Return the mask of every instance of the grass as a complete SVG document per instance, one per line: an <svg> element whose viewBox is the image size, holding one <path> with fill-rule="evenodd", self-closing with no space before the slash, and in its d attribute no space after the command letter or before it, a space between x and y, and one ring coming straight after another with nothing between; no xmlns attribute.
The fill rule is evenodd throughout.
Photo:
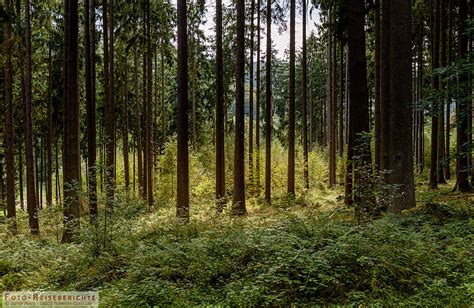
<svg viewBox="0 0 474 308"><path fill-rule="evenodd" d="M18 222L19 232L16 236L9 235L5 225L0 226L0 290L99 290L102 307L150 307L158 305L186 306L203 305L246 306L333 305L369 306L440 306L469 307L474 304L474 258L472 249L474 242L474 195L449 192L450 185L441 186L438 191L430 191L418 184L417 207L399 215L386 215L370 223L359 225L354 223L352 210L341 204L342 187L331 191L323 184L327 178L324 155L312 153L310 169L312 188L305 192L300 178L297 186L303 193L293 200L285 197L284 160L275 163L273 190L274 198L271 206L266 205L261 197L247 196L248 214L241 218L231 217L227 211L217 216L213 205L211 152L191 154L191 223L185 226L176 224L172 188L174 184L170 172L174 167L172 145L161 155L160 166L163 173L158 175L157 201L152 213L139 199L126 197L122 189L118 190L113 214L108 217L106 229L103 214L98 228L89 225L85 217L82 223L81 239L75 244L59 244L62 229L61 208L53 207L42 210L40 214L42 233L40 237L29 236L26 213L19 212ZM285 156L283 148L275 148L274 153ZM297 171L302 173L301 162L298 158Z"/></svg>

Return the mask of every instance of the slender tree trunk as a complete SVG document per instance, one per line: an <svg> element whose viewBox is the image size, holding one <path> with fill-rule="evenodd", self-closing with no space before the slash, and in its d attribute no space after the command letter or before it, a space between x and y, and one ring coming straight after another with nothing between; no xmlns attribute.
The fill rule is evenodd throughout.
<svg viewBox="0 0 474 308"><path fill-rule="evenodd" d="M251 30L250 39L250 46L249 69L249 73L250 77L249 84L249 130L248 135L249 139L249 143L248 147L249 151L249 184L253 187L254 182L253 163L253 132L254 118L253 120L254 112L254 57L254 39L255 41L254 32L254 21L255 1L251 0L251 17L250 32Z"/></svg>
<svg viewBox="0 0 474 308"><path fill-rule="evenodd" d="M445 154L446 168L445 172L446 179L451 179L451 150L450 143L451 137L450 139L451 131L451 99L448 94L448 98L446 102L446 139ZM448 15L447 36L446 38L447 42L446 59L448 67L452 64L452 33L453 29L452 24L452 15L453 7L452 0L448 0L448 11L447 15Z"/></svg>
<svg viewBox="0 0 474 308"><path fill-rule="evenodd" d="M165 92L165 61L164 57L165 43L163 38L162 37L161 55L161 96L162 118L162 145L161 149L164 149L166 141L166 140L167 130L166 132L167 125L166 121L167 121L166 113Z"/></svg>
<svg viewBox="0 0 474 308"><path fill-rule="evenodd" d="M390 170L390 117L391 113L390 96L390 67L391 69L390 56L391 45L390 36L390 26L391 22L390 15L391 6L390 4L391 0L382 1L381 11L382 10L380 45L380 140L380 170Z"/></svg>
<svg viewBox="0 0 474 308"><path fill-rule="evenodd" d="M418 137L418 155L419 173L422 174L424 167L424 109L421 105L419 112L418 110L419 116L419 121L418 130L419 128ZM423 29L421 29L420 37L419 39L418 58L419 82L418 80L419 85L418 102L420 103L423 97L423 76L424 72L423 53L423 40L424 36L423 33Z"/></svg>
<svg viewBox="0 0 474 308"><path fill-rule="evenodd" d="M303 0L303 7L302 40L302 126L303 134L302 132L303 142L303 167L304 185L305 189L309 189L308 152L308 141L307 112L308 108L307 103L307 59L306 36L306 28L307 6L307 0ZM311 118L311 112L310 115Z"/></svg>
<svg viewBox="0 0 474 308"><path fill-rule="evenodd" d="M146 157L147 161L146 168L147 166L147 196L148 206L151 208L153 205L153 148L153 130L152 115L153 111L152 106L152 65L153 53L151 47L151 4L151 0L147 0L147 69L147 94L146 92L147 100L148 112L145 113L146 117L146 138L147 148L146 146L147 153Z"/></svg>
<svg viewBox="0 0 474 308"><path fill-rule="evenodd" d="M339 119L338 120L338 151L339 157L343 158L344 146L344 121L343 117L344 113L344 45L341 41L340 48L340 60L339 93L339 98L338 115Z"/></svg>
<svg viewBox="0 0 474 308"><path fill-rule="evenodd" d="M411 52L412 44L412 38L411 34L412 28L411 7L411 3L403 0L392 0L390 23L391 21L390 34L390 39L393 45L398 47L391 50L390 62L398 64L391 66L390 79L390 101L398 104L391 104L390 131L390 164L392 171L390 175L390 180L391 184L399 185L402 193L391 204L387 210L398 213L405 209L415 207L415 197L413 167L412 118L412 56Z"/></svg>
<svg viewBox="0 0 474 308"><path fill-rule="evenodd" d="M23 212L24 209L24 198L23 191L24 193L23 178L23 162L22 143L21 141L18 147L18 151L19 171L19 183L20 203L20 207Z"/></svg>
<svg viewBox="0 0 474 308"><path fill-rule="evenodd" d="M328 56L329 60L328 63L328 82L327 89L328 93L327 100L327 109L328 113L327 117L328 137L329 172L329 187L333 189L336 184L336 122L336 115L335 80L336 44L332 27L329 31L329 48ZM331 6L329 13L329 17L332 22L333 19L333 10Z"/></svg>
<svg viewBox="0 0 474 308"><path fill-rule="evenodd" d="M139 97L138 74L138 67L139 63L138 49L135 49L134 62L134 85L135 97L136 119L137 123L136 124L136 132L135 136L137 145L137 161L138 183L138 187L139 195L143 195L143 179L142 156L141 121L140 101Z"/></svg>
<svg viewBox="0 0 474 308"><path fill-rule="evenodd" d="M469 128L469 119L472 115L469 106L471 102L469 98L470 91L469 84L469 77L467 73L461 73L459 77L459 86L461 89L463 94L457 104L456 116L457 120L457 155L456 159L457 169L457 175L456 189L462 192L469 192L472 188L469 182L469 157L471 152L468 128ZM466 30L466 25L468 20L467 7L467 0L460 0L459 5L459 20L458 43L458 60L464 59L467 55L468 50L467 47L469 37L465 34Z"/></svg>
<svg viewBox="0 0 474 308"><path fill-rule="evenodd" d="M232 207L232 213L235 215L242 215L246 213L245 194L245 156L244 133L245 127L244 116L245 76L245 0L237 0L237 25L236 29L237 33L236 44L236 92L235 115L235 136L234 159L234 187Z"/></svg>
<svg viewBox="0 0 474 308"><path fill-rule="evenodd" d="M176 214L178 222L186 223L189 222L189 173L188 150L188 99L187 95L188 91L188 68L187 61L188 57L187 38L187 7L186 0L178 0L177 4L178 42L178 94L177 117L178 144L177 155L177 203Z"/></svg>
<svg viewBox="0 0 474 308"><path fill-rule="evenodd" d="M12 28L9 18L13 17L11 0L4 0L4 10L7 17L3 27L4 35L4 41L3 45L4 49L4 92L5 110L4 147L4 151L6 162L6 180L7 218L11 220L10 226L12 231L16 233L16 216L15 193L15 180L14 147L13 112L13 78L12 55L12 45L14 41L12 35Z"/></svg>
<svg viewBox="0 0 474 308"><path fill-rule="evenodd" d="M439 130L438 126L439 124L438 118L439 114L439 102L433 102L432 111L431 122L431 149L430 172L430 188L434 189L438 187L438 170L439 166L438 161L438 134ZM433 51L432 68L433 70L439 67L439 41L440 25L439 21L440 11L439 0L436 0L435 8L434 27L432 30L433 32ZM433 74L432 79L432 89L435 91L439 90L439 76Z"/></svg>
<svg viewBox="0 0 474 308"><path fill-rule="evenodd" d="M218 212L221 212L225 196L225 156L224 137L225 133L224 129L224 90L223 79L224 70L222 39L222 0L216 0L216 100L216 176L216 208Z"/></svg>
<svg viewBox="0 0 474 308"><path fill-rule="evenodd" d="M290 0L290 54L289 65L290 69L289 74L289 117L288 121L289 125L288 140L288 174L287 191L288 195L294 197L295 193L295 22L296 0Z"/></svg>
<svg viewBox="0 0 474 308"><path fill-rule="evenodd" d="M128 136L129 132L128 113L129 104L128 97L128 74L127 72L128 68L127 63L128 59L126 57L125 61L124 74L124 114L123 133L122 131L123 139L123 149L124 169L124 173L125 187L128 195L130 183L129 151L129 140Z"/></svg>
<svg viewBox="0 0 474 308"><path fill-rule="evenodd" d="M31 38L30 6L30 0L25 0L25 50L26 54L25 59L25 125L26 159L27 187L27 206L29 217L29 224L32 235L39 235L38 207L35 189L35 173L33 152L32 117L32 61Z"/></svg>
<svg viewBox="0 0 474 308"><path fill-rule="evenodd" d="M96 222L97 216L97 195L96 162L96 114L95 91L95 79L96 75L95 66L95 0L85 0L84 6L85 14L85 35L86 77L86 98L87 120L87 141L88 157L87 170L90 218L92 223Z"/></svg>
<svg viewBox="0 0 474 308"><path fill-rule="evenodd" d="M258 196L260 193L260 102L261 88L260 81L261 77L260 66L261 62L260 53L261 46L260 24L261 8L261 4L260 0L257 0L257 49L256 86L256 102L255 107L256 111L255 115L256 119L255 128L255 136L256 156L255 160L256 162L256 166L255 170L256 176L256 191Z"/></svg>
<svg viewBox="0 0 474 308"><path fill-rule="evenodd" d="M443 96L440 102L439 108L438 121L438 183L446 184L445 173L446 166L445 155L445 128L444 124L445 122L444 118L445 114L444 109L445 100ZM439 36L440 54L440 66L445 68L446 64L446 21L445 16L446 12L445 7L445 0L439 0L440 12L439 18L440 28ZM445 85L442 78L439 77L440 81L440 85L439 87L441 91L444 91Z"/></svg>
<svg viewBox="0 0 474 308"><path fill-rule="evenodd" d="M375 103L374 101L375 109L375 127L374 131L375 151L375 167L378 172L380 170L381 162L381 104L381 84L380 80L381 74L381 67L380 63L381 57L381 49L380 51L381 43L381 14L380 12L381 8L381 0L375 0L375 66L374 71Z"/></svg>
<svg viewBox="0 0 474 308"><path fill-rule="evenodd" d="M68 75L63 78L66 80L66 96L67 100L64 101L64 168L63 172L64 194L64 223L65 227L63 235L62 242L70 242L79 230L79 201L81 187L80 164L80 135L79 131L80 127L79 123L80 111L78 75L78 1L65 0L65 48L67 51L67 56L64 60L67 68L65 72Z"/></svg>
<svg viewBox="0 0 474 308"><path fill-rule="evenodd" d="M272 19L271 12L271 6L272 2L271 0L267 0L266 17L266 28L267 33L266 44L266 78L265 82L266 90L265 115L265 145L266 149L265 158L265 201L270 204L271 202L271 162L272 118L272 105L271 70L272 52L271 23Z"/></svg>

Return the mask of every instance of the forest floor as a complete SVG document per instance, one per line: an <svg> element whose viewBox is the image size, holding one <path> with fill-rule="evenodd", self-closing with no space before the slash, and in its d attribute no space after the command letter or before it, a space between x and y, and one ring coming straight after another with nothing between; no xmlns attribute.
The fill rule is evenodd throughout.
<svg viewBox="0 0 474 308"><path fill-rule="evenodd" d="M358 225L352 220L352 210L342 205L341 191L320 190L293 202L283 199L275 201L273 206L264 206L259 199L250 199L248 203L248 216L234 219L225 213L218 217L210 206L193 207L191 223L185 226L176 226L173 206L161 207L151 213L139 200L118 198L113 214L109 216L106 230L101 219L99 228L92 227L84 220L80 242L73 244L59 244L62 229L60 209L44 209L41 214L42 234L38 239L28 235L26 214L19 213L19 234L13 237L7 235L5 226L0 226L0 290L99 290L101 307L143 307L157 305L189 306L194 305L220 305L243 306L310 304L444 306L469 307L474 303L474 194L451 193L447 184L435 192L426 190L420 185L417 192L418 206L400 216L387 215L370 223Z"/></svg>

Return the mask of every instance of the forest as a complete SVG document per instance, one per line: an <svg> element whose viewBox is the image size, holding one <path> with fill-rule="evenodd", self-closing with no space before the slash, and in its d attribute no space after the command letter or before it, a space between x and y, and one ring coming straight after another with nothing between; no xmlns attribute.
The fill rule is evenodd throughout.
<svg viewBox="0 0 474 308"><path fill-rule="evenodd" d="M101 298L95 307L218 306L350 306L469 307L474 305L474 245L473 72L473 0L113 0L1 0L0 19L0 289L5 306L8 292L29 290L50 291L95 291Z"/></svg>

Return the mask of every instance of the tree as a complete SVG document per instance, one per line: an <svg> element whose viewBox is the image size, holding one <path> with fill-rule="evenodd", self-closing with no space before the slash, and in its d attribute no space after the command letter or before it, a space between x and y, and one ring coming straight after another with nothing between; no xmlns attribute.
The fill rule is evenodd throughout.
<svg viewBox="0 0 474 308"><path fill-rule="evenodd" d="M232 213L235 215L242 215L246 213L245 198L245 176L244 133L245 128L244 115L244 89L245 77L244 75L245 65L245 0L237 0L237 25L236 29L237 33L236 44L236 90L235 123L235 136L234 159L234 187L232 209Z"/></svg>
<svg viewBox="0 0 474 308"><path fill-rule="evenodd" d="M381 10L382 11L380 46L380 170L390 170L390 105L390 59L391 42L390 39L390 21L391 0L382 1Z"/></svg>
<svg viewBox="0 0 474 308"><path fill-rule="evenodd" d="M178 0L177 5L178 35L178 93L177 116L178 145L177 154L177 207L176 209L177 221L185 223L189 222L189 173L188 150L188 88L188 69L187 60L188 56L187 43L187 13L186 0Z"/></svg>
<svg viewBox="0 0 474 308"><path fill-rule="evenodd" d="M33 129L32 124L32 61L31 38L30 0L25 0L25 79L24 83L25 91L25 126L26 160L27 186L27 207L29 218L29 224L32 235L39 235L38 209L35 186L35 171L33 153L33 138L32 134Z"/></svg>
<svg viewBox="0 0 474 308"><path fill-rule="evenodd" d="M122 131L123 139L123 150L124 168L124 172L125 188L128 195L129 189L130 181L129 168L130 170L129 163L129 140L128 136L129 132L129 119L128 115L129 111L128 88L128 76L127 69L128 71L127 61L128 61L126 56L124 63L124 82L123 86L124 96L123 125L123 133Z"/></svg>
<svg viewBox="0 0 474 308"><path fill-rule="evenodd" d="M433 101L432 107L431 118L431 147L430 170L430 188L434 189L438 187L438 170L439 166L438 151L438 143L439 139L438 135L439 131L439 122L438 118L439 114L439 107L437 101ZM439 21L440 12L440 8L439 4L440 0L435 0L435 12L433 29L432 56L432 69L434 70L439 67L439 43L440 25ZM432 87L433 91L439 91L439 76L433 73L432 78Z"/></svg>
<svg viewBox="0 0 474 308"><path fill-rule="evenodd" d="M456 110L457 124L457 134L456 145L457 153L456 157L457 171L456 189L462 192L469 192L472 188L469 182L469 163L468 159L470 154L469 126L469 118L472 112L469 107L470 101L469 94L470 90L468 82L469 78L467 72L460 72L459 85L463 94L458 102ZM468 37L466 34L466 25L468 20L467 13L467 0L460 0L459 5L459 24L457 54L459 60L465 59L467 52Z"/></svg>
<svg viewBox="0 0 474 308"><path fill-rule="evenodd" d="M64 126L63 130L64 134L64 162L63 160L64 168L63 178L64 188L64 221L65 227L63 235L62 242L68 242L72 241L74 236L79 230L79 214L80 178L79 116L80 114L78 72L78 1L65 0L65 39L64 43L66 52L65 65L66 67L64 79L66 82L66 92L64 104Z"/></svg>
<svg viewBox="0 0 474 308"><path fill-rule="evenodd" d="M224 65L223 58L222 35L222 0L216 0L216 194L216 205L217 211L221 211L222 209L223 198L225 197L225 159L224 136L224 80L223 71Z"/></svg>
<svg viewBox="0 0 474 308"><path fill-rule="evenodd" d="M380 108L381 110L380 101L381 88L380 81L380 56L381 34L381 27L380 23L381 17L380 10L380 6L382 0L375 0L375 42L375 47L374 54L375 58L374 77L374 89L375 95L374 99L375 122L374 136L375 152L375 166L376 170L380 170L381 160L381 119Z"/></svg>
<svg viewBox="0 0 474 308"><path fill-rule="evenodd" d="M309 189L309 182L308 149L308 142L307 111L308 108L307 103L307 58L306 35L306 28L307 6L307 0L303 0L303 5L302 38L302 115L303 145L304 169L303 173L305 186L306 189Z"/></svg>
<svg viewBox="0 0 474 308"><path fill-rule="evenodd" d="M248 134L249 138L248 144L249 154L249 179L250 185L253 185L253 138L253 128L254 122L253 118L254 108L254 32L254 18L255 4L255 0L251 0L251 17L250 32L251 30L250 39L250 46L249 69L249 123L249 130Z"/></svg>
<svg viewBox="0 0 474 308"><path fill-rule="evenodd" d="M7 206L7 218L12 220L11 226L13 231L16 232L16 217L15 194L15 185L14 174L15 176L14 161L13 122L13 78L12 55L12 46L13 42L11 20L13 16L12 9L12 4L11 0L4 0L4 8L7 19L4 24L4 41L3 45L4 49L4 89L5 111L5 120L4 135L5 149L7 190L6 188Z"/></svg>
<svg viewBox="0 0 474 308"><path fill-rule="evenodd" d="M261 26L260 23L261 9L261 5L260 0L257 0L257 49L256 86L255 119L256 117L255 126L255 131L256 161L255 171L256 175L256 186L255 188L258 195L260 192L260 95L261 91L260 80L260 63L261 65L260 50L261 39L260 30Z"/></svg>
<svg viewBox="0 0 474 308"><path fill-rule="evenodd" d="M288 151L288 174L287 193L291 196L295 196L295 16L296 0L290 0L290 55L289 64L290 68L289 75L289 114Z"/></svg>
<svg viewBox="0 0 474 308"><path fill-rule="evenodd" d="M266 88L265 113L265 145L266 149L265 156L265 200L267 203L271 203L271 161L272 117L272 100L271 63L272 59L271 55L272 47L271 30L272 10L271 8L272 4L272 0L267 0L266 19L267 36L266 41L266 71L265 84Z"/></svg>
<svg viewBox="0 0 474 308"><path fill-rule="evenodd" d="M391 0L390 33L391 44L398 47L390 50L390 62L397 65L390 65L391 69L390 74L390 102L398 102L395 104L391 104L390 125L390 166L391 170L390 179L390 183L398 185L402 194L394 200L388 210L399 214L402 210L415 207L414 175L413 174L412 112L412 60L411 49L412 45L411 36L412 23L411 14L411 3L403 0Z"/></svg>
<svg viewBox="0 0 474 308"><path fill-rule="evenodd" d="M369 125L369 108L368 104L367 71L365 52L365 33L364 29L365 11L364 0L351 0L349 8L347 24L348 34L349 88L350 103L349 116L350 145L352 145L353 161L353 167L352 174L354 178L354 188L355 192L354 199L356 206L355 210L356 218L360 221L365 215L370 214L372 200L369 192L365 188L363 172L371 172L371 162L370 141L366 137L370 130Z"/></svg>
<svg viewBox="0 0 474 308"><path fill-rule="evenodd" d="M85 28L84 26L85 55L86 59L85 64L86 74L87 78L85 79L86 85L86 98L87 120L87 152L88 162L87 166L88 180L89 206L91 218L91 222L95 222L97 217L98 210L97 205L96 153L96 113L95 90L95 79L96 75L95 64L95 0L85 0L84 7Z"/></svg>

